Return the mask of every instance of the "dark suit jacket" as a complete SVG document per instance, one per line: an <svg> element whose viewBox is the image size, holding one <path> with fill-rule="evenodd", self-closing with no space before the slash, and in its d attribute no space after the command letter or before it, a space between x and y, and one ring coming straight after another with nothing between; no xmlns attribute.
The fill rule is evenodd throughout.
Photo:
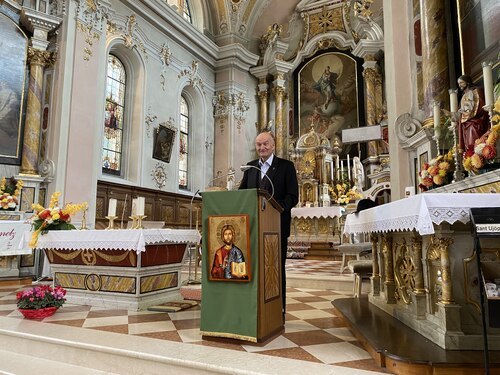
<svg viewBox="0 0 500 375"><path fill-rule="evenodd" d="M281 215L281 227L282 235L289 237L290 233L291 214L291 210L298 202L298 184L296 172L294 165L291 161L280 158L275 155L272 164L266 173L273 183L274 187L274 198L284 209ZM244 174L239 189L259 188L260 176L260 171L254 168L249 168ZM259 159L250 162L247 164L259 168ZM269 186L268 191L272 193Z"/></svg>

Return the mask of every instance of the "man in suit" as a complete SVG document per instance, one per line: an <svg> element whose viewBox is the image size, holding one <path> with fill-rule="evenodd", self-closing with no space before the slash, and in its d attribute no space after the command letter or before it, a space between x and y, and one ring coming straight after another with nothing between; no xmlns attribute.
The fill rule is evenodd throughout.
<svg viewBox="0 0 500 375"><path fill-rule="evenodd" d="M274 198L283 208L281 215L281 242L282 276L282 285L283 313L285 313L286 293L286 284L285 263L286 259L288 238L290 234L291 214L291 209L298 203L298 182L295 168L293 163L285 159L280 158L274 155L275 143L273 134L267 130L257 135L255 142L256 150L260 158L247 163L255 168L248 168L244 173L239 189L259 188L267 190L271 194L273 193L271 185L268 180L264 175L267 175L272 182L274 189Z"/></svg>

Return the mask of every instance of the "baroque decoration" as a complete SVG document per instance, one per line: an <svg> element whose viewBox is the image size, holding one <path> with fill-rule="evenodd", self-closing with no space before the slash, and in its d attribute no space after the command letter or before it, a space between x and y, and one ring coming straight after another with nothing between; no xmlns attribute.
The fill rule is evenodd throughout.
<svg viewBox="0 0 500 375"><path fill-rule="evenodd" d="M77 30L83 33L85 37L85 42L87 46L83 49L83 58L85 61L89 61L93 54L92 48L94 41L98 41L100 38L100 34L94 30L94 28L92 24L85 25L83 22L79 21L77 23Z"/></svg>
<svg viewBox="0 0 500 375"><path fill-rule="evenodd" d="M161 189L166 185L167 175L164 167L161 163L157 163L152 172L151 175L158 189Z"/></svg>
<svg viewBox="0 0 500 375"><path fill-rule="evenodd" d="M190 68L186 68L181 71L178 75L179 79L185 76L187 76L188 77L189 85L195 88L199 87L203 93L205 93L203 81L198 77L197 78L198 66L198 62L197 60L193 60Z"/></svg>
<svg viewBox="0 0 500 375"><path fill-rule="evenodd" d="M157 120L157 116L151 114L151 107L148 107L148 113L145 118L146 130L146 134L148 138L151 136L151 126L154 121Z"/></svg>

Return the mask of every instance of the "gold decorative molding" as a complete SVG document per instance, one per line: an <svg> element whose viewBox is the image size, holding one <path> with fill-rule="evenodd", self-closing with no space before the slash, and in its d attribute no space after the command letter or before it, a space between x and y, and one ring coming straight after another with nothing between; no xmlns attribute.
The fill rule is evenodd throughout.
<svg viewBox="0 0 500 375"><path fill-rule="evenodd" d="M396 284L396 298L403 300L404 304L409 304L411 301L409 292L415 290L415 278L416 272L414 263L410 255L410 251L404 238L401 244L395 243L396 252L396 257L394 269Z"/></svg>
<svg viewBox="0 0 500 375"><path fill-rule="evenodd" d="M93 54L92 49L94 41L98 41L100 38L100 34L93 30L92 24L86 25L79 21L77 23L77 30L83 33L85 37L85 42L87 46L83 49L83 58L85 61L89 61Z"/></svg>
<svg viewBox="0 0 500 375"><path fill-rule="evenodd" d="M136 48L144 53L146 60L148 56L143 43L136 35L137 21L135 14L131 14L127 19L125 29L118 27L124 33L120 36L124 41L124 46L130 49Z"/></svg>
<svg viewBox="0 0 500 375"><path fill-rule="evenodd" d="M56 53L54 52L42 50L32 47L28 47L27 60L30 65L39 65L44 67L46 66L50 66L54 64L56 60Z"/></svg>
<svg viewBox="0 0 500 375"><path fill-rule="evenodd" d="M189 80L189 85L193 87L198 87L203 91L201 92L205 93L203 81L198 77L197 78L198 65L198 61L194 59L191 63L191 67L183 69L178 75L179 79L185 76L187 76Z"/></svg>

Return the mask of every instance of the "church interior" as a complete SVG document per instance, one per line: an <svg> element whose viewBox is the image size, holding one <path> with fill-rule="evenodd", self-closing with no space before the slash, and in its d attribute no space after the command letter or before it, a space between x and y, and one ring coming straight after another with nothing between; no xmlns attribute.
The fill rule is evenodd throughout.
<svg viewBox="0 0 500 375"><path fill-rule="evenodd" d="M51 0L0 0L0 344L0 373L19 374L60 370L77 374L154 374L169 371L185 374L299 374L500 374L500 47L500 2L493 0ZM292 162L297 175L297 204L291 210L290 236L280 245L283 204L274 199L275 187L269 177L268 191L237 189L260 153L255 138L263 133L272 135L274 157ZM24 319L18 293L42 285L65 289L66 304L46 318ZM210 273L227 230L242 259L240 268L227 268L234 277ZM169 300L169 310L152 309ZM281 279L280 269L286 269L286 281Z"/></svg>

